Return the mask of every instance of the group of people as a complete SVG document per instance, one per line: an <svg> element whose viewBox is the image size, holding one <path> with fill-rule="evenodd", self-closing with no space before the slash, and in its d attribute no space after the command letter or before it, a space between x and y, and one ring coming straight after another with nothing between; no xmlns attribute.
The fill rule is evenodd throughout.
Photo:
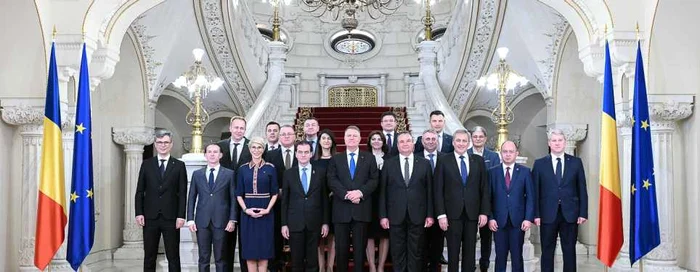
<svg viewBox="0 0 700 272"><path fill-rule="evenodd" d="M311 118L304 122L304 136L297 141L294 126L269 122L266 127L266 137L245 138L246 119L234 116L230 122L231 138L204 146L207 166L194 172L188 193L185 163L171 157L172 137L168 131L157 132L155 142L157 156L143 162L140 170L135 202L136 222L144 228L144 271L154 271L159 240L163 236L169 271L180 271L179 250L179 228L186 226L196 234L199 251L199 271L208 271L213 253L217 271L232 271L237 239L241 271L281 271L284 243L288 241L292 271L348 271L352 246L353 271L362 271L366 259L371 272L382 271L390 251L393 271L435 271L444 263L443 250L446 237L448 272L488 270L493 236L496 254L495 271L506 271L509 253L513 271L524 271L522 251L525 233L534 224L540 226L542 248L541 271L553 271L554 255L558 235L561 239L565 271L576 271L575 247L578 225L586 221L588 208L585 176L581 160L563 152L567 142L562 131L555 129L548 133L549 155L536 160L532 170L515 162L518 155L517 145L510 140L501 145L499 154L486 148L487 132L483 127L454 131L452 136L443 131L445 121L443 112L435 111L430 114L430 128L415 140L409 132L396 132L397 116L389 111L380 117L381 129L367 134L367 148L361 148L361 129L349 125L342 134L345 151L338 153L336 138L332 130L320 130L318 120ZM481 238L481 258L476 266L476 250L477 232Z"/></svg>

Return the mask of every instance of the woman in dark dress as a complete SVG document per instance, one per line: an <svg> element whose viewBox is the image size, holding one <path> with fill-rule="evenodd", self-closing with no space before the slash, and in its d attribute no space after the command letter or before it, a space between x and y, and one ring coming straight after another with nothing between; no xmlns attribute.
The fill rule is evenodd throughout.
<svg viewBox="0 0 700 272"><path fill-rule="evenodd" d="M316 152L314 158L314 166L326 169L331 158L336 152L336 141L333 132L328 129L324 129L319 134L319 140L314 150L319 150L322 152ZM333 224L330 224L329 235L319 243L318 252L319 268L319 272L332 272L335 259L335 246L333 233ZM326 245L328 250L328 255L327 262L325 257ZM329 196L332 200L332 191ZM329 204L333 204L331 200ZM329 207L331 211L333 207Z"/></svg>
<svg viewBox="0 0 700 272"><path fill-rule="evenodd" d="M372 221L368 229L368 239L366 251L370 272L383 272L387 258L389 249L389 235L388 230L382 229L379 223L378 206L378 192L373 193L373 210ZM368 135L367 147L373 154L377 163L377 167L380 172L380 177L384 160L389 158L388 152L389 148L384 135L381 131L375 130ZM379 240L378 255L378 259L375 267L375 240Z"/></svg>
<svg viewBox="0 0 700 272"><path fill-rule="evenodd" d="M261 137L254 137L249 143L249 148L252 158L250 163L242 165L238 170L237 177L236 196L241 209L240 221L241 243L241 255L246 261L249 272L267 272L268 259L274 259L274 239L272 235L274 226L274 212L273 207L277 198L278 188L276 171L273 165L262 160L265 143Z"/></svg>

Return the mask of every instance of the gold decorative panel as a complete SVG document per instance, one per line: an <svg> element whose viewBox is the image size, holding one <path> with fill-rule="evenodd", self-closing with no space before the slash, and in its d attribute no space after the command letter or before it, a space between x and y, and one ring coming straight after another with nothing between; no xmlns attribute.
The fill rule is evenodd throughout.
<svg viewBox="0 0 700 272"><path fill-rule="evenodd" d="M376 88L368 86L344 86L340 87L334 87L328 90L328 107L374 107L378 106L378 93Z"/></svg>

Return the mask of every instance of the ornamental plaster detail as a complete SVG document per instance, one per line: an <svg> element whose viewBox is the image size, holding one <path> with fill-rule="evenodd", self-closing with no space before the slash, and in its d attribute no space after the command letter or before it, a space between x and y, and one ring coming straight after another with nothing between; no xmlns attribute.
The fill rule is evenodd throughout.
<svg viewBox="0 0 700 272"><path fill-rule="evenodd" d="M542 78L537 78L535 83L540 91L547 96L552 93L552 87L554 83L554 75L556 63L559 57L561 47L564 43L564 37L570 27L569 24L563 16L557 14L557 21L553 24L552 29L544 34L550 41L545 48L548 57L538 61L539 70L542 72Z"/></svg>
<svg viewBox="0 0 700 272"><path fill-rule="evenodd" d="M456 94L450 104L455 112L459 112L463 105L466 103L470 93L474 90L476 85L475 81L480 75L481 71L485 64L491 48L491 44L495 28L499 16L498 13L496 0L486 0L481 2L476 27L476 32L474 38L473 44L469 53L466 70L459 84L460 84Z"/></svg>
<svg viewBox="0 0 700 272"><path fill-rule="evenodd" d="M147 34L147 27L139 22L144 16L140 16L131 24L130 29L134 35L137 45L142 53L142 64L145 68L145 76L148 87L149 99L151 101L156 101L162 91L155 88L160 70L163 64L155 59L155 48L151 47L149 42L157 36Z"/></svg>

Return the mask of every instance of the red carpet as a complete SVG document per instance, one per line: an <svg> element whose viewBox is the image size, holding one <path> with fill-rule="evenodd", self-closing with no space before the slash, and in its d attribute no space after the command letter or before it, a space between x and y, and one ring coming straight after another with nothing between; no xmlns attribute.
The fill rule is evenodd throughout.
<svg viewBox="0 0 700 272"><path fill-rule="evenodd" d="M381 114L387 111L393 111L397 116L397 131L403 127L407 130L409 129L405 107L311 107L309 108L299 108L297 112L295 123L297 126L297 130L303 130L303 122L309 117L313 117L317 119L321 130L326 129L332 130L336 139L338 146L338 151L345 151L343 137L346 126L353 125L360 127L362 140L360 144L361 149L365 149L367 142L367 137L372 130L381 130L380 121Z"/></svg>

